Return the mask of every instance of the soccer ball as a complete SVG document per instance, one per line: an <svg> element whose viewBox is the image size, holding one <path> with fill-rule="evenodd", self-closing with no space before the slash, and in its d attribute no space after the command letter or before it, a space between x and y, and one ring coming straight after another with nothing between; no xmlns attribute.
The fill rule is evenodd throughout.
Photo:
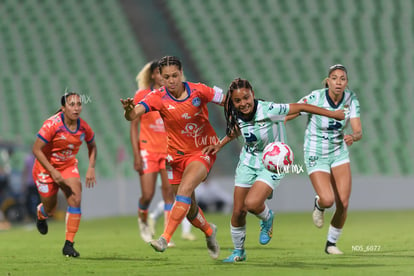
<svg viewBox="0 0 414 276"><path fill-rule="evenodd" d="M262 161L266 169L274 173L282 173L287 171L288 166L293 164L294 156L293 152L290 147L286 144L282 142L272 142L265 147L263 151Z"/></svg>

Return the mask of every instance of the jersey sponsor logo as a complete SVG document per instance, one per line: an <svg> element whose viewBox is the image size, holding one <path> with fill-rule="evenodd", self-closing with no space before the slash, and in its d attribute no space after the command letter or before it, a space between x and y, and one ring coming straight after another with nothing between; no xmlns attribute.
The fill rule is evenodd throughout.
<svg viewBox="0 0 414 276"><path fill-rule="evenodd" d="M197 124L193 123L188 123L185 127L185 129L181 131L181 134L185 135L189 137L193 137L194 139L194 145L197 147L204 145L206 145L215 144L219 142L218 138L215 136L211 136L205 135L207 136L202 136L204 127L204 125L200 127Z"/></svg>
<svg viewBox="0 0 414 276"><path fill-rule="evenodd" d="M245 138L246 142L250 143L255 142L257 141L257 137L252 133L248 132L250 133L243 133L243 134Z"/></svg>
<svg viewBox="0 0 414 276"><path fill-rule="evenodd" d="M82 133L80 136L80 141L84 141L85 139L85 133Z"/></svg>
<svg viewBox="0 0 414 276"><path fill-rule="evenodd" d="M49 174L46 174L42 172L37 175L39 179L44 180L48 177L49 177Z"/></svg>
<svg viewBox="0 0 414 276"><path fill-rule="evenodd" d="M203 159L207 162L208 162L209 165L210 163L210 157L206 155L202 155L199 157Z"/></svg>
<svg viewBox="0 0 414 276"><path fill-rule="evenodd" d="M188 120L189 119L191 119L191 115L190 117L188 113L184 113L184 115L183 113L181 117Z"/></svg>
<svg viewBox="0 0 414 276"><path fill-rule="evenodd" d="M169 105L167 109L170 110L175 109L175 107L171 105Z"/></svg>
<svg viewBox="0 0 414 276"><path fill-rule="evenodd" d="M285 104L281 105L280 106L279 114L286 114L287 112L287 105Z"/></svg>
<svg viewBox="0 0 414 276"><path fill-rule="evenodd" d="M39 192L44 193L48 193L49 191L49 186L46 184L42 183L38 181L36 181L36 185Z"/></svg>
<svg viewBox="0 0 414 276"><path fill-rule="evenodd" d="M192 101L193 106L197 107L200 106L201 102L200 98L199 97L195 97Z"/></svg>
<svg viewBox="0 0 414 276"><path fill-rule="evenodd" d="M64 133L63 135L62 133L59 139L64 140L66 140L67 139L65 135L64 137Z"/></svg>
<svg viewBox="0 0 414 276"><path fill-rule="evenodd" d="M342 124L340 122L334 121L330 121L329 124L328 128L326 129L331 130L337 130L341 128L342 128Z"/></svg>

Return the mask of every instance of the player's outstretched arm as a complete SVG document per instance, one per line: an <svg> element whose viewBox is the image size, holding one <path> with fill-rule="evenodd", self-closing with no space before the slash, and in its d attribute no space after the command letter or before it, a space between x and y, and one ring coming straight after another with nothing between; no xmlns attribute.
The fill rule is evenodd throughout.
<svg viewBox="0 0 414 276"><path fill-rule="evenodd" d="M289 104L289 111L288 115L293 114L295 114L301 112L305 112L315 114L332 118L338 120L343 120L345 119L345 115L344 110L339 110L331 111L327 109L319 107L314 105L301 103L291 103L293 104Z"/></svg>
<svg viewBox="0 0 414 276"><path fill-rule="evenodd" d="M129 98L125 99L120 99L121 102L124 109L124 114L125 118L129 121L131 121L137 118L143 114L145 113L145 107L140 104L139 104L135 106L132 98Z"/></svg>

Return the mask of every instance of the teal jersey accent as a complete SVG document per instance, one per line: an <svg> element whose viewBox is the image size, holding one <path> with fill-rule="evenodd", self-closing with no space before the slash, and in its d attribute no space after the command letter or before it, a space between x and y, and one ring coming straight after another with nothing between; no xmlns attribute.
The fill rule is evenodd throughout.
<svg viewBox="0 0 414 276"><path fill-rule="evenodd" d="M244 145L240 154L240 162L252 168L259 168L264 167L261 160L262 158L263 151L266 145L272 142L277 141L286 142L286 134L284 120L289 111L289 104L280 104L259 100L257 103L257 107L256 112L252 119L248 121L238 118L238 122L244 141Z"/></svg>
<svg viewBox="0 0 414 276"><path fill-rule="evenodd" d="M304 144L304 152L309 155L315 155L325 157L331 154L338 155L343 151L347 151L347 146L343 139L344 137L344 130L349 122L350 119L360 117L360 107L359 102L355 93L347 89L345 89L343 97L337 106L333 103L328 94L328 88L313 91L308 95L302 98L298 103L307 103L331 110L343 109L345 112L345 119L341 121L318 115L308 114L309 117L305 133Z"/></svg>

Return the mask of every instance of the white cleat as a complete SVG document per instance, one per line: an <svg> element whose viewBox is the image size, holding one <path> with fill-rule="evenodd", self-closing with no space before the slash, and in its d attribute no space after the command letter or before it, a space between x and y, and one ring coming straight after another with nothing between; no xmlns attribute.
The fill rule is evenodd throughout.
<svg viewBox="0 0 414 276"><path fill-rule="evenodd" d="M175 242L171 239L167 246L168 248L172 248L177 246L176 245Z"/></svg>
<svg viewBox="0 0 414 276"><path fill-rule="evenodd" d="M206 237L207 246L209 255L212 257L210 258L216 259L219 257L220 249L216 239L217 230L217 226L213 224L210 224L210 226L213 230L212 236Z"/></svg>
<svg viewBox="0 0 414 276"><path fill-rule="evenodd" d="M330 245L332 246L328 246L325 248L325 252L328 254L337 255L342 255L343 253L343 252L339 250L339 248L334 245Z"/></svg>
<svg viewBox="0 0 414 276"><path fill-rule="evenodd" d="M159 252L163 252L167 249L168 245L166 240L165 238L161 236L158 240L153 240L148 243L153 247L155 251Z"/></svg>
<svg viewBox="0 0 414 276"><path fill-rule="evenodd" d="M149 228L152 235L153 237L155 234L155 230L156 222L152 216L150 214L147 219L147 223Z"/></svg>
<svg viewBox="0 0 414 276"><path fill-rule="evenodd" d="M316 227L321 228L323 227L324 223L324 211L317 207L316 203L319 198L320 197L316 195L315 198L314 209L312 215L313 222Z"/></svg>
<svg viewBox="0 0 414 276"><path fill-rule="evenodd" d="M138 219L138 224L140 232L141 239L142 238L146 243L150 242L153 238L153 234L148 223L144 223L139 217Z"/></svg>
<svg viewBox="0 0 414 276"><path fill-rule="evenodd" d="M196 236L194 234L190 233L182 233L181 237L183 240L194 241L196 240Z"/></svg>

